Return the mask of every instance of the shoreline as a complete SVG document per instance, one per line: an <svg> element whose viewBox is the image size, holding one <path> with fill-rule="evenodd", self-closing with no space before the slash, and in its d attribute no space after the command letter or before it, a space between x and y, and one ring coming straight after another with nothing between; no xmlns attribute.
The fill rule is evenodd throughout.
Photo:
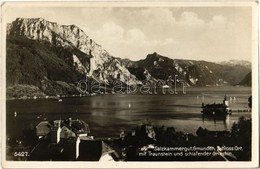
<svg viewBox="0 0 260 169"><path fill-rule="evenodd" d="M238 88L245 89L245 91L251 91L252 94L252 87L250 86L206 86L202 87L198 86L189 86L191 87L187 87L187 89L186 93L182 93L180 89L180 91L178 90L176 94L171 93L166 89L165 89L165 93L162 91L164 90L163 88L159 88L157 89L162 89L157 92L152 91L152 93L131 92L127 93L126 91L122 92L112 93L104 93L78 94L69 95L65 94L56 95L48 96L49 95L39 96L35 95L20 97L6 97L6 101L13 100L34 100L34 97L38 97L35 99L51 99L70 98L75 98L96 96L109 95L152 95L150 96L159 95L186 95L190 94L187 92L191 92L192 93L204 88L207 89L212 88L214 89L215 88L219 91L227 92L230 89L236 89ZM206 92L202 92L202 94L204 93Z"/></svg>
<svg viewBox="0 0 260 169"><path fill-rule="evenodd" d="M218 151L226 153L227 155L232 154L234 158L230 161L248 161L251 157L247 155L249 153L251 145L246 144L251 137L251 132L250 128L252 119L248 118L240 117L238 122L231 124L234 126L238 126L238 128L230 131L213 131L206 128L199 127L197 130L195 135L190 133L185 133L182 131L177 130L173 127L154 126L147 122L137 126L131 130L120 133L120 136L111 138L107 137L99 138L93 138L93 142L99 141L104 142L112 148L114 152L118 154L118 161L166 161L184 161L188 160L197 161L209 161L207 160L219 161L215 156L219 157ZM30 153L32 149L33 149L39 145L46 146L46 141L42 142L43 140L34 136L34 130L27 130L22 137L17 140L13 138L7 138L7 154L8 160L21 161L27 161L26 156L22 158L18 156L12 156L18 151ZM36 160L41 160L40 156L37 157L37 153L42 154L40 150L36 152ZM142 130L149 127L149 131ZM71 160L65 158L63 161ZM52 154L49 154L49 155L52 160ZM240 130L242 127L244 131ZM238 138L243 138L242 140Z"/></svg>

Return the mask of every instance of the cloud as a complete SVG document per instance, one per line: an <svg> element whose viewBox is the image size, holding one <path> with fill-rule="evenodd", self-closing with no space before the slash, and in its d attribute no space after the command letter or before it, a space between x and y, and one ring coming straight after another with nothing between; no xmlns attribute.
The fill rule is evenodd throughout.
<svg viewBox="0 0 260 169"><path fill-rule="evenodd" d="M147 8L149 9L145 9L140 12L140 17L147 23L145 24L153 25L170 26L174 24L176 22L171 10L167 8Z"/></svg>
<svg viewBox="0 0 260 169"><path fill-rule="evenodd" d="M252 9L249 7L227 7L223 8L217 7L127 7L44 7L27 6L29 7L19 7L11 8L6 11L6 19L10 22L17 17L42 17L48 20L67 25L74 24L84 30L88 36L101 45L111 54L120 57L128 57L131 59L144 58L147 54L155 51L164 55L187 59L218 60L223 60L232 58L251 59L252 37Z"/></svg>
<svg viewBox="0 0 260 169"><path fill-rule="evenodd" d="M114 55L122 57L128 57L131 59L136 60L145 57L148 53L157 52L170 57L188 59L215 60L224 60L227 58L239 58L239 56L245 58L250 48L250 35L242 28L243 23L232 20L226 16L219 14L208 16L207 20L196 12L186 10L181 12L177 15L174 15L170 8L144 8L132 10L130 9L123 10L122 16L117 18L124 19L124 22L116 19L116 22L105 25L102 26L103 31L99 32L102 36L102 44ZM106 28L110 31L105 31Z"/></svg>
<svg viewBox="0 0 260 169"><path fill-rule="evenodd" d="M145 41L145 37L144 33L139 29L135 28L134 29L128 30L126 34L126 40L129 41L136 42L140 42Z"/></svg>
<svg viewBox="0 0 260 169"><path fill-rule="evenodd" d="M101 41L99 42L106 41L114 41L118 40L120 41L123 37L124 33L124 29L120 26L116 24L113 22L106 22L108 23L104 23L101 29L94 31L92 31L91 36L93 36L96 40L97 41Z"/></svg>
<svg viewBox="0 0 260 169"><path fill-rule="evenodd" d="M215 15L217 16L213 16L211 21L209 23L209 27L215 29L217 29L226 28L226 27L228 23L227 17L226 19L224 16L220 15Z"/></svg>
<svg viewBox="0 0 260 169"><path fill-rule="evenodd" d="M95 31L88 30L93 33L89 34L96 42L100 44L112 55L126 58L129 57L133 60L138 60L145 57L147 54L156 51L161 51L161 49L167 49L164 47L168 45L172 45L176 42L171 38L167 38L162 40L152 39L148 38L142 30L137 28L127 29L125 29L121 26L113 22L108 22L103 24L101 28Z"/></svg>
<svg viewBox="0 0 260 169"><path fill-rule="evenodd" d="M182 26L186 26L195 28L199 28L204 26L205 25L205 21L201 19L199 19L198 14L197 14L193 12L183 12L181 15L180 20L176 23L182 25Z"/></svg>

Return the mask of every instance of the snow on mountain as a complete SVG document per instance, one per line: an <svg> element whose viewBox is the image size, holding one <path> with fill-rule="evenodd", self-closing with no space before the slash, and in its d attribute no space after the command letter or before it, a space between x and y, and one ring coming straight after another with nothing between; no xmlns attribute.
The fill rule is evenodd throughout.
<svg viewBox="0 0 260 169"><path fill-rule="evenodd" d="M234 66L238 65L236 66L244 66L250 68L251 68L251 64L252 65L250 61L242 60L238 60L232 59L232 60L220 62L220 64Z"/></svg>

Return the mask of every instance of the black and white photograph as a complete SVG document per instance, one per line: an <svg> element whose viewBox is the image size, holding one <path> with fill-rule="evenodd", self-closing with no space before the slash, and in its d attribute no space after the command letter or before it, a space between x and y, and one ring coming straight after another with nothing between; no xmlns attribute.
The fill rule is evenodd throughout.
<svg viewBox="0 0 260 169"><path fill-rule="evenodd" d="M44 167L81 168L115 167L172 168L182 168L203 167L258 167L258 161L258 45L258 3L254 1L230 3L221 2L217 3L197 3L151 2L5 2L2 6L1 22L2 28L1 86L2 134L2 164L4 168L12 168L20 165L38 168Z"/></svg>

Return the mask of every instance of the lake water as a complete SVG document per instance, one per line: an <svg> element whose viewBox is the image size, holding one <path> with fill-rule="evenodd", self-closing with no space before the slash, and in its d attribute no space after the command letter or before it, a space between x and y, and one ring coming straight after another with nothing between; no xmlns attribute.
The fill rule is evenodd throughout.
<svg viewBox="0 0 260 169"><path fill-rule="evenodd" d="M88 123L93 137L115 137L119 136L120 132L124 130L130 130L146 120L150 121L153 125L160 126L174 126L176 130L194 134L199 126L212 130L229 130L234 122L241 116L251 118L251 112L235 112L225 120L218 120L202 118L201 109L201 104L204 99L204 104L211 103L222 103L225 93L229 101L231 96L230 108L248 109L248 98L251 94L251 87L205 87L203 88L187 88L185 96L183 93L172 95L171 94L165 95L161 94L153 95L138 95L116 94L101 95L84 97L62 98L63 102L58 102L58 100L50 99L22 100L8 100L6 105L7 113L6 119L7 129L7 137L12 137L21 135L21 130L27 128L35 126L41 121L45 119L49 120L62 119L70 117L81 119ZM14 118L14 112L17 112L17 116Z"/></svg>

